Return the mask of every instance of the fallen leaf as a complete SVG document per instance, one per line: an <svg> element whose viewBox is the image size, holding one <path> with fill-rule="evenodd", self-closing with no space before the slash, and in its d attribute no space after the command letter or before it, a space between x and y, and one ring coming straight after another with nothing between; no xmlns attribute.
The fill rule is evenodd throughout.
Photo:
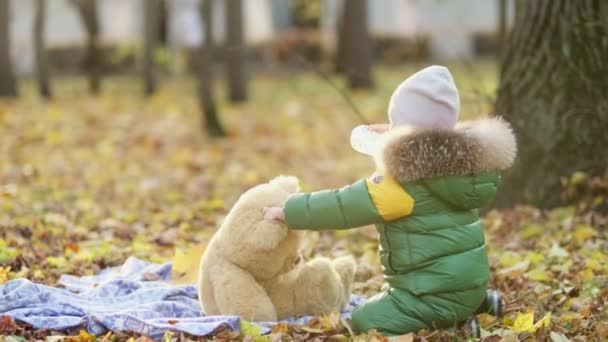
<svg viewBox="0 0 608 342"><path fill-rule="evenodd" d="M61 342L65 340L66 338L66 336L62 335L49 335L51 336L47 336L45 339L46 342ZM0 340L1 342L1 338Z"/></svg>
<svg viewBox="0 0 608 342"><path fill-rule="evenodd" d="M170 246L174 245L176 240L178 236L178 230L174 228L171 228L161 233L156 239L156 243L157 243L162 246Z"/></svg>
<svg viewBox="0 0 608 342"><path fill-rule="evenodd" d="M569 256L569 253L564 249L559 246L559 244L555 243L554 242L551 249L549 252L549 256L551 257L560 258L564 258Z"/></svg>
<svg viewBox="0 0 608 342"><path fill-rule="evenodd" d="M81 342L95 342L96 340L96 336L88 333L88 332L84 330L80 330L78 337L80 341Z"/></svg>
<svg viewBox="0 0 608 342"><path fill-rule="evenodd" d="M564 335L560 333L554 332L552 331L550 334L551 341L554 342L569 342L570 340Z"/></svg>
<svg viewBox="0 0 608 342"><path fill-rule="evenodd" d="M509 334L502 337L499 341L500 342L520 342L520 341L517 335L513 334Z"/></svg>
<svg viewBox="0 0 608 342"><path fill-rule="evenodd" d="M21 336L11 335L7 336L5 336L4 339L5 342L26 342L27 340L27 339Z"/></svg>
<svg viewBox="0 0 608 342"><path fill-rule="evenodd" d="M530 224L520 232L520 237L523 239L529 239L533 237L540 236L545 230L541 225L537 224Z"/></svg>
<svg viewBox="0 0 608 342"><path fill-rule="evenodd" d="M387 339L391 342L413 342L414 340L414 335L411 333L408 334L399 336L392 336Z"/></svg>
<svg viewBox="0 0 608 342"><path fill-rule="evenodd" d="M515 264L512 266L505 269L498 270L498 274L505 276L513 277L517 277L520 276L526 272L530 266L530 260L527 260L527 259Z"/></svg>
<svg viewBox="0 0 608 342"><path fill-rule="evenodd" d="M551 312L548 312L543 318L536 323L534 325L534 329L537 330L542 327L547 329L550 328L551 322Z"/></svg>
<svg viewBox="0 0 608 342"><path fill-rule="evenodd" d="M549 273L543 269L535 269L527 273L528 277L533 280L543 282L549 282L553 280L553 278L547 274Z"/></svg>
<svg viewBox="0 0 608 342"><path fill-rule="evenodd" d="M240 336L245 337L250 337L256 342L269 342L270 338L267 336L262 336L261 331L261 327L254 323L241 319L240 322Z"/></svg>
<svg viewBox="0 0 608 342"><path fill-rule="evenodd" d="M598 232L592 227L588 225L584 224L581 224L576 227L574 232L573 235L575 239L578 243L581 243L589 238L597 236Z"/></svg>
<svg viewBox="0 0 608 342"><path fill-rule="evenodd" d="M331 341L344 342L348 342L349 340L349 338L342 334L337 334L329 337L330 342Z"/></svg>
<svg viewBox="0 0 608 342"><path fill-rule="evenodd" d="M534 313L532 312L530 313L518 313L513 323L512 328L514 331L521 332L529 332L531 333L535 331L534 324Z"/></svg>
<svg viewBox="0 0 608 342"><path fill-rule="evenodd" d="M487 314L479 314L478 317L480 325L483 329L487 329L497 323L497 318L498 317Z"/></svg>
<svg viewBox="0 0 608 342"><path fill-rule="evenodd" d="M272 328L271 333L287 333L289 330L289 325L285 323L279 323Z"/></svg>
<svg viewBox="0 0 608 342"><path fill-rule="evenodd" d="M196 283L199 271L200 259L206 247L207 246L203 244L189 246L186 250L176 249L173 259L172 266L172 278L171 283L181 285L187 285Z"/></svg>

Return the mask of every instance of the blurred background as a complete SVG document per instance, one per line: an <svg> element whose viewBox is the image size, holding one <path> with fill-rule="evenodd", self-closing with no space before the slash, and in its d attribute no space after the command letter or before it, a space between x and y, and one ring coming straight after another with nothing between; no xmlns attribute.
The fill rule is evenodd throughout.
<svg viewBox="0 0 608 342"><path fill-rule="evenodd" d="M374 170L369 160L352 152L347 144L350 130L360 123L385 122L388 99L398 84L418 69L433 63L447 64L452 69L461 92L464 118L471 118L491 112L498 80L498 55L513 17L513 1L468 0L456 3L447 1L393 0L368 1L312 0L33 0L16 1L2 0L0 8L0 94L12 99L20 110L57 114L66 125L35 120L45 135L55 134L66 141L77 140L78 133L93 138L87 130L103 131L104 126L128 120L130 129L157 125L168 134L179 134L167 125L183 125L184 133L192 140L225 136L252 139L253 143L241 147L269 149L268 155L252 149L248 154L268 158L269 172L263 164L250 169L266 178L276 173L294 173L316 186L334 186L357 178ZM286 159L319 160L303 169L298 161L284 163L279 160L281 145ZM78 106L101 112L103 119L90 121ZM194 140L186 146L200 152L210 145ZM242 144L216 140L211 146ZM17 115L16 120L34 120L32 115ZM253 156L241 156L230 162L237 164ZM79 124L92 126L83 131L74 129ZM177 143L175 137L155 137ZM107 135L117 134L108 126Z"/></svg>
<svg viewBox="0 0 608 342"><path fill-rule="evenodd" d="M59 74L76 72L86 50L88 36L93 34L101 61L100 66L104 74L135 72L143 67L146 39L151 40L155 51L155 62L172 74L188 73L194 63L192 53L205 42L205 19L211 20L211 35L219 50L230 45L247 46L247 58L261 68L270 68L299 52L312 61L322 61L339 53L340 28L351 24L343 25L345 15L356 22L355 28L348 28L342 36L355 35L361 46L365 45L364 39L370 39L369 48L373 62L399 63L430 58L446 60L472 59L481 56L494 56L498 48L498 37L507 27L513 14L512 2L500 1L465 0L457 3L441 0L389 0L353 2L347 6L340 0L260 0L238 1L234 4L227 0L213 1L209 6L209 14L204 13L200 0L115 0L93 1L48 0L44 2L34 0L12 1L9 14L10 46L15 72L20 75L32 75L36 68L34 31L41 30L42 40L50 69ZM222 59L229 51L217 51L217 56ZM43 22L36 29L36 20Z"/></svg>

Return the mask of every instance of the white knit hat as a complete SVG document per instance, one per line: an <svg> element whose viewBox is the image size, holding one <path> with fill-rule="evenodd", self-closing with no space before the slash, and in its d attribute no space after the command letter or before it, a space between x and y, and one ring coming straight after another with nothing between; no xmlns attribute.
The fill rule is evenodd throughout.
<svg viewBox="0 0 608 342"><path fill-rule="evenodd" d="M453 129L458 119L460 108L460 98L452 76L446 67L434 65L417 72L408 78L399 85L390 98L388 113L391 129L400 126L410 126L434 129ZM382 135L369 130L365 124L355 128L351 133L351 144L355 150L372 156L379 147Z"/></svg>

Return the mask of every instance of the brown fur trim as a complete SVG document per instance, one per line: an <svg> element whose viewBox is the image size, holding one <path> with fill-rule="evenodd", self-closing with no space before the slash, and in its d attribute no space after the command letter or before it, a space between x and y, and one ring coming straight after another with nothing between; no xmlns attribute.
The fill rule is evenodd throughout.
<svg viewBox="0 0 608 342"><path fill-rule="evenodd" d="M404 127L393 130L386 137L382 148L376 157L376 161L379 171L385 173L402 182L409 182L429 178L444 176L476 174L482 172L503 170L511 166L516 154L516 147L515 138L509 124L498 118L475 120L461 123L453 130L433 130L415 129L411 127Z"/></svg>

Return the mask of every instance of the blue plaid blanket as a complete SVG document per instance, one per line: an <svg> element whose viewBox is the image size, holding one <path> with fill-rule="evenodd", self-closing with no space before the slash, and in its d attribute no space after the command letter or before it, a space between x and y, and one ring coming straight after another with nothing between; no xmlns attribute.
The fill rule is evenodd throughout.
<svg viewBox="0 0 608 342"><path fill-rule="evenodd" d="M171 263L154 264L131 257L121 267L105 269L97 275L78 277L63 275L58 282L65 288L59 288L33 283L26 279L15 279L0 286L0 316L7 315L16 320L25 322L39 329L65 330L75 328L86 329L90 334L100 335L109 330L134 332L154 338L161 338L167 330L201 336L212 334L216 329L223 327L238 331L240 320L238 316L205 316L200 307L195 286L191 285L179 286L170 284L171 276ZM347 317L355 306L361 304L362 298L353 296L348 307L342 314ZM281 321L292 324L304 324L313 317L307 316ZM267 333L276 322L261 322L262 332Z"/></svg>

